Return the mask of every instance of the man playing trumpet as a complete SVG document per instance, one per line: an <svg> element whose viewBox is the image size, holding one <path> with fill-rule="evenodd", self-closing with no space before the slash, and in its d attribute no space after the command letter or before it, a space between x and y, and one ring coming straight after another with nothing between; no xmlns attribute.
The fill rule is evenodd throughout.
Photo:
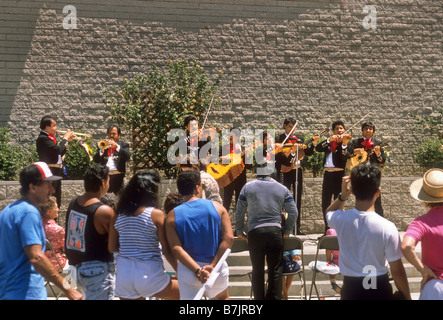
<svg viewBox="0 0 443 320"><path fill-rule="evenodd" d="M121 130L117 125L111 125L107 130L107 138L99 142L97 151L93 158L93 162L106 165L109 169L110 180L109 184L110 184L108 192L118 194L121 190L123 186L126 169L126 163L130 158L129 144L120 140Z"/></svg>
<svg viewBox="0 0 443 320"><path fill-rule="evenodd" d="M56 137L57 126L56 121L52 116L46 115L41 120L40 127L41 131L36 141L36 147L39 158L39 161L47 163L53 175L58 176L63 176L62 161L62 156L67 152L68 141L75 137L74 132L68 129L64 135L60 143L57 144ZM52 181L53 183L58 206L61 207L61 180Z"/></svg>

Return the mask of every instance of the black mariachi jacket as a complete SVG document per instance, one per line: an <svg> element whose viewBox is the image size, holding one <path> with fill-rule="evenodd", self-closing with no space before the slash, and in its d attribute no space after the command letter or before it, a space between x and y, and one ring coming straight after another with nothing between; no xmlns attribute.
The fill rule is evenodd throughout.
<svg viewBox="0 0 443 320"><path fill-rule="evenodd" d="M347 159L348 159L348 154L347 150L342 148L342 143L340 142L333 153L331 149L331 143L328 143L327 139L323 141L319 143L318 143L315 149L318 152L324 152L323 166L325 163L327 158L331 153L332 152L332 159L333 165L337 168L345 168Z"/></svg>
<svg viewBox="0 0 443 320"><path fill-rule="evenodd" d="M41 131L36 141L36 149L39 157L39 161L47 162L45 163L50 164L57 164L59 155L62 156L66 153L68 141L66 139L62 139L58 145L51 140L46 132Z"/></svg>
<svg viewBox="0 0 443 320"><path fill-rule="evenodd" d="M275 158L279 169L281 165L290 166L295 155L289 154L288 158L283 152L278 152L280 153L277 153ZM286 140L285 144L289 143L293 143L298 142L296 143L302 144L304 143L304 139L298 137L293 134ZM305 152L305 156L309 156L313 154L314 152L314 146L312 143L303 151ZM284 133L279 136L277 143L282 143L286 138L286 134Z"/></svg>
<svg viewBox="0 0 443 320"><path fill-rule="evenodd" d="M126 172L126 163L130 158L129 144L120 140L116 142L120 146L120 150L114 152L114 160L118 171L124 173ZM104 150L103 155L100 155L100 150L101 149L97 148L97 151L92 160L96 163L102 164L106 165L109 157L106 149Z"/></svg>

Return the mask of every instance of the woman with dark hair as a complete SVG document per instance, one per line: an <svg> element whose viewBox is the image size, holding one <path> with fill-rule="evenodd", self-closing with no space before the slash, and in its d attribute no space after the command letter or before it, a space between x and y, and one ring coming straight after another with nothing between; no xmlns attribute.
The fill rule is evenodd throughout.
<svg viewBox="0 0 443 320"><path fill-rule="evenodd" d="M116 219L111 228L109 236L109 251L118 253L116 260L116 295L123 299L144 299L151 296L163 299L179 299L178 281L174 280L166 273L162 258L162 252L175 271L177 267L177 261L172 254L167 241L164 227L165 215L161 210L157 209L158 203L158 194L160 178L156 171L146 171L134 175L123 191L118 202Z"/></svg>

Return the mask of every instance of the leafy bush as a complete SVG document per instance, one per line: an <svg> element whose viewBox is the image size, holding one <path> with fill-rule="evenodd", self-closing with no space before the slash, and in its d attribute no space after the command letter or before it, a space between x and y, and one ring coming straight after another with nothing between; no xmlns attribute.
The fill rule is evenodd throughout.
<svg viewBox="0 0 443 320"><path fill-rule="evenodd" d="M426 169L435 168L443 168L443 108L438 112L426 115L421 115L414 113L410 113L409 116L413 117L416 122L415 129L423 135L425 136L415 152L415 162Z"/></svg>
<svg viewBox="0 0 443 320"><path fill-rule="evenodd" d="M20 172L25 166L29 164L38 160L38 157L35 146L17 146L12 144L12 140L9 128L5 127L0 127L0 180L6 181L17 180Z"/></svg>
<svg viewBox="0 0 443 320"><path fill-rule="evenodd" d="M439 168L443 169L443 139L438 139L428 138L423 141L415 152L415 159L416 163L423 167L428 169L433 168Z"/></svg>
<svg viewBox="0 0 443 320"><path fill-rule="evenodd" d="M322 172L323 168L323 163L324 153L322 152L313 152L315 153L309 156L306 156L302 159L301 164L303 168L307 169L312 170L314 178L315 177L316 177ZM303 137L305 143L308 143L312 137L313 136L309 134L305 134ZM309 144L308 147L310 146Z"/></svg>
<svg viewBox="0 0 443 320"><path fill-rule="evenodd" d="M92 159L95 153L95 150L93 150L88 146L91 146L93 142L90 140L82 141L74 140L69 143L67 151L64 156L64 160L63 162L66 169L66 174L68 179L75 180L81 180L86 170L92 163Z"/></svg>
<svg viewBox="0 0 443 320"><path fill-rule="evenodd" d="M163 172L166 178L173 178L176 174L176 168L169 163L167 157L168 148L176 141L166 141L167 133L174 129L184 129L184 118L188 115L194 115L198 118L199 126L203 124L206 111L212 100L214 108L219 100L214 96L218 90L222 74L220 72L213 82L196 60L179 59L174 61L170 60L164 71L154 65L147 75L138 76L131 79L124 78L121 86L117 88L104 90L105 102L110 107L113 120L121 126L132 132L133 140L132 160L136 167L154 167Z"/></svg>

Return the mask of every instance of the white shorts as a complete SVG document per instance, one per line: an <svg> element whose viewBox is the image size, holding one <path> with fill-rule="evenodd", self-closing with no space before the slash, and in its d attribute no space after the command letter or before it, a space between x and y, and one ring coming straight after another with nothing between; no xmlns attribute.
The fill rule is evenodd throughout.
<svg viewBox="0 0 443 320"><path fill-rule="evenodd" d="M420 293L419 300L443 300L443 280L437 279L432 279L427 282L423 288Z"/></svg>
<svg viewBox="0 0 443 320"><path fill-rule="evenodd" d="M183 265L179 261L177 269L177 277L179 286L180 296L180 300L193 300L196 295L203 285L196 276L195 273L188 268ZM229 270L226 260L219 270L220 274L214 283L211 289L205 291L204 296L205 296L211 299L218 295L220 293L228 288ZM196 262L201 266L207 265L209 263L204 263Z"/></svg>
<svg viewBox="0 0 443 320"><path fill-rule="evenodd" d="M134 299L142 297L148 297L153 296L167 287L171 280L170 276L166 272L162 262L156 261L134 259L118 256L116 259L116 282L115 295L121 298Z"/></svg>

